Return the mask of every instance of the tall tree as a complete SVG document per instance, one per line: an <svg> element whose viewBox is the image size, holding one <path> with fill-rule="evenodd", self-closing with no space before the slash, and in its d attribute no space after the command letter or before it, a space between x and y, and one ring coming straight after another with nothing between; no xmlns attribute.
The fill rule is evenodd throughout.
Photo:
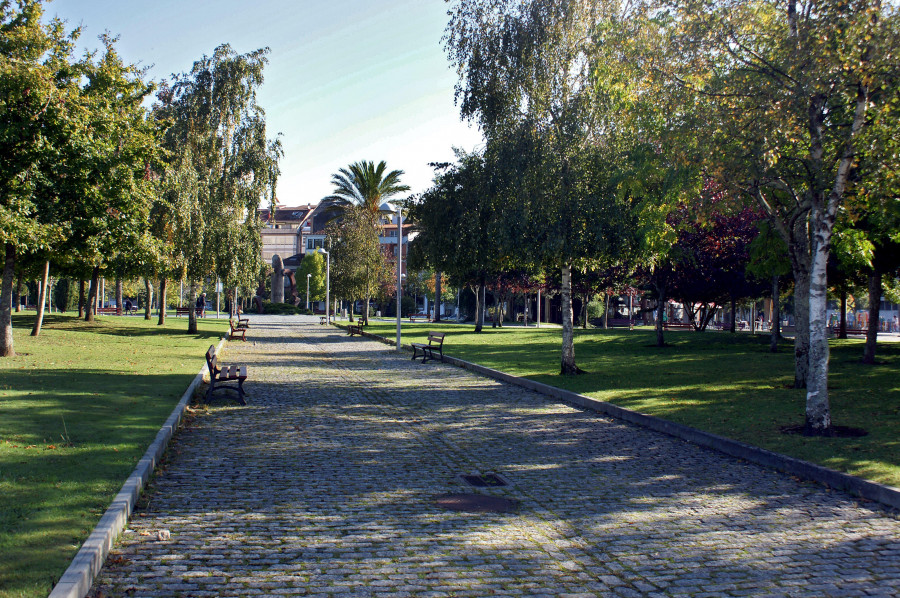
<svg viewBox="0 0 900 598"><path fill-rule="evenodd" d="M459 153L457 164L435 164L438 172L432 187L411 202L410 217L417 235L409 247L409 266L411 270L433 269L446 275L459 287L471 285L476 297L475 333L483 330L483 290L487 278L498 272L501 253L498 226L500 212L495 183L491 178L483 155Z"/></svg>
<svg viewBox="0 0 900 598"><path fill-rule="evenodd" d="M178 196L177 248L185 274L190 282L191 303L195 303L200 282L208 276L217 276L227 287L252 287L261 267L261 241L257 207L264 201L272 202L279 172L278 162L282 154L280 140L266 137L265 114L256 102L257 91L262 83L268 48L238 55L227 43L195 62L190 72L177 77L171 87L163 85L155 111L158 118L172 123L167 132L165 145L173 157L170 190ZM189 318L188 332L197 332L197 323L193 309Z"/></svg>
<svg viewBox="0 0 900 598"><path fill-rule="evenodd" d="M309 302L325 301L326 295L326 261L322 254L313 252L305 254L296 273L296 282L298 286L298 293L300 293L302 287L305 291L305 285L308 279L309 289Z"/></svg>
<svg viewBox="0 0 900 598"><path fill-rule="evenodd" d="M323 209L338 213L351 206L363 207L374 221L383 202L409 190L409 186L401 183L402 170L393 170L386 173L387 167L385 161L380 161L377 165L372 162L364 160L350 164L348 168L342 168L332 176L333 192L322 200Z"/></svg>
<svg viewBox="0 0 900 598"><path fill-rule="evenodd" d="M795 283L795 307L798 323L795 346L797 386L807 386L806 427L809 434L828 434L831 423L827 384L828 348L825 313L827 264L835 221L844 199L854 164L862 158L858 145L872 113L889 101L888 87L896 81L898 24L896 7L878 1L800 3L796 1L759 0L735 3L718 0L650 0L643 4L647 16L635 30L635 38L653 45L653 51L643 55L651 93L658 93L658 108L679 117L681 137L692 141L684 146L697 151L692 157L706 166L708 176L756 201L788 246ZM896 131L899 113L894 107L887 113Z"/></svg>
<svg viewBox="0 0 900 598"><path fill-rule="evenodd" d="M487 156L492 167L506 172L501 192L505 197L508 251L519 251L518 264L526 269L560 269L562 282L563 341L561 351L561 374L580 373L575 361L572 301L572 270L588 260L607 259L626 246L622 205L632 200L617 192L608 161L619 150L609 134L612 130L600 124L593 100L591 61L595 32L602 16L599 2L575 0L504 0L488 3L471 0L458 0L452 5L446 39L447 51L459 74L457 94L463 116L477 121L488 138ZM535 240L522 245L522 239Z"/></svg>
<svg viewBox="0 0 900 598"><path fill-rule="evenodd" d="M0 356L14 356L11 310L17 255L27 252L45 251L62 236L62 228L49 217L43 203L53 198L43 190L53 181L48 169L58 160L60 149L67 143L72 126L72 110L77 106L78 76L71 53L79 31L67 33L61 21L55 20L46 25L42 23L43 8L41 0L3 0L0 4L0 110L4 114L0 121L0 220L0 242L4 253L0 294Z"/></svg>
<svg viewBox="0 0 900 598"><path fill-rule="evenodd" d="M364 299L363 314L360 319L368 324L368 307L370 300L376 293L381 281L389 276L390 268L381 249L379 237L380 227L372 224L370 212L363 206L353 206L345 209L341 221L331 223L326 230L331 254L331 274L335 296L342 296L351 300Z"/></svg>

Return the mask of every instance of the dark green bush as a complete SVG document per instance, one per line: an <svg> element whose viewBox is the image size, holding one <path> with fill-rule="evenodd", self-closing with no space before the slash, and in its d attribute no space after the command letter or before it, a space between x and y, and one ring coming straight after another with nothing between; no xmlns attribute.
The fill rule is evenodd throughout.
<svg viewBox="0 0 900 598"><path fill-rule="evenodd" d="M303 313L304 310L288 303L274 303L267 301L263 302L264 313L271 315L293 315Z"/></svg>

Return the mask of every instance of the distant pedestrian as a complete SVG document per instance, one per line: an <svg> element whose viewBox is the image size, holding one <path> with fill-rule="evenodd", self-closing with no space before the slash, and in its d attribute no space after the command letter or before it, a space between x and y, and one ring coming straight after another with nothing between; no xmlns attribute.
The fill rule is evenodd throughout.
<svg viewBox="0 0 900 598"><path fill-rule="evenodd" d="M204 315L206 307L206 293L203 293L198 297L196 305L197 311L197 315L202 318Z"/></svg>
<svg viewBox="0 0 900 598"><path fill-rule="evenodd" d="M133 308L133 305L130 299L126 299L124 303L125 311L126 314L130 314Z"/></svg>
<svg viewBox="0 0 900 598"><path fill-rule="evenodd" d="M892 332L900 332L900 328L898 328L898 317L896 314L893 318L892 325Z"/></svg>

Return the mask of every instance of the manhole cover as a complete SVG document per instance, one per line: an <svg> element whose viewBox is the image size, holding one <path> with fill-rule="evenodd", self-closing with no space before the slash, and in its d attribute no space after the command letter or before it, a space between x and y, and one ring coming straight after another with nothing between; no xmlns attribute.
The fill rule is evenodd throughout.
<svg viewBox="0 0 900 598"><path fill-rule="evenodd" d="M517 511L519 505L518 501L497 497L475 494L449 494L437 497L435 500L436 505L443 508L455 511L511 513Z"/></svg>
<svg viewBox="0 0 900 598"><path fill-rule="evenodd" d="M461 477L465 482L474 487L500 487L508 485L502 478L495 474L485 474L483 475L462 475Z"/></svg>

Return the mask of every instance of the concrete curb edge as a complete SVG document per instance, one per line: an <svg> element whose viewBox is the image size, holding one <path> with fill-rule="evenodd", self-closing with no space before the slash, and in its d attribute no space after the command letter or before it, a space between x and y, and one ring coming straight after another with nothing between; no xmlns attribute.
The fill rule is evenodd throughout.
<svg viewBox="0 0 900 598"><path fill-rule="evenodd" d="M465 361L445 354L443 362L502 381L532 390L550 397L675 437L755 464L850 493L862 499L876 502L900 511L900 488L893 487L873 482L811 463L653 416L647 415L569 391ZM364 336L394 346L395 341L363 331Z"/></svg>
<svg viewBox="0 0 900 598"><path fill-rule="evenodd" d="M92 532L82 545L78 552L49 595L49 598L82 598L86 596L118 536L125 528L136 502L162 456L177 428L196 388L200 385L207 368L205 363L189 386L136 466ZM220 350L226 339L222 337L215 350Z"/></svg>

